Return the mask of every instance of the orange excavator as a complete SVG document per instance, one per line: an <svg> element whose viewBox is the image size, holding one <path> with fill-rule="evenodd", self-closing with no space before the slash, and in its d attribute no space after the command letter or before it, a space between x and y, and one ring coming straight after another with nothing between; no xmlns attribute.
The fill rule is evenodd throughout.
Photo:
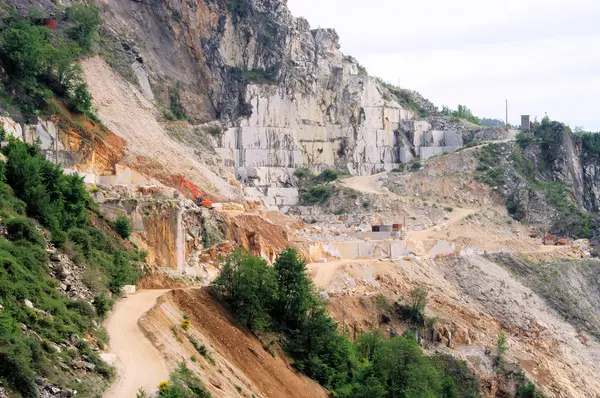
<svg viewBox="0 0 600 398"><path fill-rule="evenodd" d="M191 192L196 205L209 208L209 209L213 208L213 203L207 200L203 200L200 196L198 188L190 181L183 176L181 178L180 189L183 194L184 188L188 188Z"/></svg>

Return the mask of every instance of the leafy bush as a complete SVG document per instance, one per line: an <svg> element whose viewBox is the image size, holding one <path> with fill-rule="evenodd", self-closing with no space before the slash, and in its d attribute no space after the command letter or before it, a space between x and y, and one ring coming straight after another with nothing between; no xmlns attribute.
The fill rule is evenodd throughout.
<svg viewBox="0 0 600 398"><path fill-rule="evenodd" d="M128 218L124 216L119 216L115 222L115 227L119 235L124 239L126 239L130 237L132 230L131 224L129 219Z"/></svg>
<svg viewBox="0 0 600 398"><path fill-rule="evenodd" d="M93 304L95 309L98 316L103 319L108 313L112 308L114 302L104 293L94 298Z"/></svg>
<svg viewBox="0 0 600 398"><path fill-rule="evenodd" d="M84 51L89 51L97 35L97 29L101 23L98 8L92 5L83 3L75 3L67 9L67 18L75 23L75 27L71 30L70 35Z"/></svg>
<svg viewBox="0 0 600 398"><path fill-rule="evenodd" d="M329 186L314 186L309 188L307 192L303 193L301 197L303 203L309 205L321 204L326 202L331 196L333 192L333 188Z"/></svg>
<svg viewBox="0 0 600 398"><path fill-rule="evenodd" d="M275 70L271 70L267 71L260 69L255 69L247 71L243 71L242 73L245 78L249 82L253 84L276 84L277 82L276 77Z"/></svg>
<svg viewBox="0 0 600 398"><path fill-rule="evenodd" d="M417 159L413 161L410 167L411 171L419 171L422 166L422 165L419 159Z"/></svg>
<svg viewBox="0 0 600 398"><path fill-rule="evenodd" d="M524 386L519 386L516 393L515 398L542 398L545 396L539 392L537 390L535 386L532 382L531 382Z"/></svg>
<svg viewBox="0 0 600 398"><path fill-rule="evenodd" d="M306 179L314 177L313 176L312 172L307 168L297 168L294 172L294 176L301 180Z"/></svg>
<svg viewBox="0 0 600 398"><path fill-rule="evenodd" d="M192 372L183 361L171 375L170 382L161 382L159 386L159 392L158 397L163 398L210 398L212 395L204 386L200 380Z"/></svg>
<svg viewBox="0 0 600 398"><path fill-rule="evenodd" d="M187 116L181 102L181 97L180 90L181 92L181 87L178 81L174 87L169 89L169 111L167 119L174 120L186 120Z"/></svg>
<svg viewBox="0 0 600 398"><path fill-rule="evenodd" d="M423 324L425 320L425 310L428 299L428 291L424 288L420 286L415 286L410 292L404 303L399 305L399 313L407 320L415 324Z"/></svg>
<svg viewBox="0 0 600 398"><path fill-rule="evenodd" d="M323 170L318 177L319 180L325 182L330 182L334 181L338 179L338 175L337 171L328 168L328 169Z"/></svg>
<svg viewBox="0 0 600 398"><path fill-rule="evenodd" d="M23 240L38 246L44 246L44 241L43 236L37 231L35 223L30 219L23 217L15 217L17 218L10 219L6 222L6 226L9 240L14 241L18 241Z"/></svg>
<svg viewBox="0 0 600 398"><path fill-rule="evenodd" d="M600 133L585 133L581 135L582 140L583 148L588 151L596 154L600 153Z"/></svg>

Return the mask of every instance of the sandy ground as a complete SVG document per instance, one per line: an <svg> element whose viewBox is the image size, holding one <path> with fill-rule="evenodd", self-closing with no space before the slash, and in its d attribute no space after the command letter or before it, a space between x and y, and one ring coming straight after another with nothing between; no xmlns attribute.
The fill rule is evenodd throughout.
<svg viewBox="0 0 600 398"><path fill-rule="evenodd" d="M159 352L145 336L138 324L139 319L155 305L157 298L169 291L167 290L147 290L138 292L118 302L113 312L104 325L110 335L110 351L117 356L116 366L118 371L117 379L103 397L108 398L134 398L137 392L141 386L148 392L156 391L159 382L169 380L169 368Z"/></svg>

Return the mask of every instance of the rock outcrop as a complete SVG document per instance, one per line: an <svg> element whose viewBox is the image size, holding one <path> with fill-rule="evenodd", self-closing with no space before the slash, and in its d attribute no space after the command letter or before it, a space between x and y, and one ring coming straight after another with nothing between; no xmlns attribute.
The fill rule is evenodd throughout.
<svg viewBox="0 0 600 398"><path fill-rule="evenodd" d="M147 77L157 103L166 106L176 87L183 108L190 119L199 122L220 119L228 128L216 138L217 153L225 164L234 166L236 177L247 185L246 195L273 209L285 210L299 201L294 187L293 169L306 166L317 171L329 166L355 174L368 174L393 168L416 157L426 158L455 150L462 146L462 134L455 130L440 130L418 116L435 110L431 103L411 91L390 90L376 79L368 76L356 60L340 53L338 33L330 29L311 29L307 20L293 17L282 0L255 0L243 2L198 1L186 2L171 0L160 4L109 1L103 7L107 37L126 31L127 39L119 40L126 51L127 59L138 74L142 59L144 74L138 85L143 94L147 91ZM414 99L410 108L403 98L404 93Z"/></svg>

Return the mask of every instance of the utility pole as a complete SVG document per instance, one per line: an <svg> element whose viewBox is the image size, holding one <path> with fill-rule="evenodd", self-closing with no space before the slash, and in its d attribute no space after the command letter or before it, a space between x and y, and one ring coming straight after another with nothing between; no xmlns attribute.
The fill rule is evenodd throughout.
<svg viewBox="0 0 600 398"><path fill-rule="evenodd" d="M508 126L508 101L506 98L506 126Z"/></svg>

